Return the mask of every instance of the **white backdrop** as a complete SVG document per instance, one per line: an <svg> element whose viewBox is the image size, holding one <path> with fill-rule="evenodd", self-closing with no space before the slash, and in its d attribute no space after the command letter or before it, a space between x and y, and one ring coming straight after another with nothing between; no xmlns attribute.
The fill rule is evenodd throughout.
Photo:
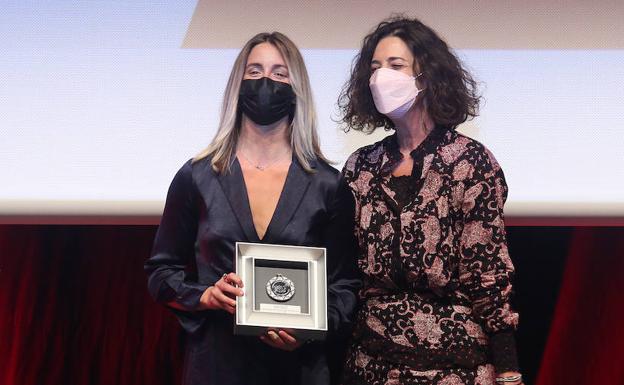
<svg viewBox="0 0 624 385"><path fill-rule="evenodd" d="M237 50L229 49L180 49L195 1L151 3L99 2L7 2L0 4L0 184L0 216L9 222L21 217L72 216L159 216L170 179L181 165L208 144L216 128L223 89ZM624 141L621 129L624 112L624 50L502 50L474 49L457 51L483 85L484 103L480 117L460 130L486 144L502 164L510 187L507 215L513 217L549 217L568 216L624 217ZM339 169L348 155L359 146L378 140L385 132L367 136L355 132L343 133L335 123L337 95L347 75L356 50L304 49L304 55L312 81L319 116L322 148Z"/></svg>

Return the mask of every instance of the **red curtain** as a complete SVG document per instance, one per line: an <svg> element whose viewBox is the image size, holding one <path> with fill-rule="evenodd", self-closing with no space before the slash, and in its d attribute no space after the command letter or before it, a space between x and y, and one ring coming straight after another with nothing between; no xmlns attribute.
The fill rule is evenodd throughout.
<svg viewBox="0 0 624 385"><path fill-rule="evenodd" d="M577 228L572 241L562 284L538 378L537 385L613 385L624 384L624 228Z"/></svg>
<svg viewBox="0 0 624 385"><path fill-rule="evenodd" d="M175 320L148 297L142 269L143 261L147 258L155 231L154 227L92 226L0 226L0 368L0 384L13 385L44 385L48 384L77 385L93 384L138 385L177 384L180 377L181 359L178 328Z"/></svg>
<svg viewBox="0 0 624 385"><path fill-rule="evenodd" d="M0 385L155 385L178 384L181 377L182 343L176 320L164 309L148 298L142 266L149 253L155 230L154 226L16 226L0 226ZM536 385L601 385L624 384L624 228L576 228L573 235L562 284ZM531 276L515 278L523 281L524 290L530 290ZM530 255L524 263L535 259L535 270L540 268L540 255ZM544 288L533 288L538 292Z"/></svg>

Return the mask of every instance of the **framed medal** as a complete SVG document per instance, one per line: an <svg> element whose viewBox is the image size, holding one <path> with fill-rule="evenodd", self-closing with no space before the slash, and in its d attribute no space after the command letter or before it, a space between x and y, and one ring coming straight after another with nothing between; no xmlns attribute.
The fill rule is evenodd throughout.
<svg viewBox="0 0 624 385"><path fill-rule="evenodd" d="M280 245L247 243L238 242L236 246L235 265L237 274L242 278L245 289L245 295L237 298L236 314L234 329L235 334L250 335L260 335L270 328L292 330L297 338L314 339L323 339L327 330L327 299L326 250L322 248Z"/></svg>
<svg viewBox="0 0 624 385"><path fill-rule="evenodd" d="M294 296L295 292L295 286L292 280L278 273L278 274L269 280L266 285L267 293L269 297L276 301L281 302L285 302L290 300Z"/></svg>

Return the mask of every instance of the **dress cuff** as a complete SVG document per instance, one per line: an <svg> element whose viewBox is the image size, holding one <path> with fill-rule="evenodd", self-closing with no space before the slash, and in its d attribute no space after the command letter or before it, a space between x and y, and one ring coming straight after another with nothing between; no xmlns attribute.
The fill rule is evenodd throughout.
<svg viewBox="0 0 624 385"><path fill-rule="evenodd" d="M502 373L510 371L519 371L518 359L517 354L515 336L513 330L506 330L494 333L489 336L490 348L490 353L492 358L492 362L496 369L497 373Z"/></svg>
<svg viewBox="0 0 624 385"><path fill-rule="evenodd" d="M182 305L187 309L194 311L198 307L201 297L205 290L209 287L206 285L185 283L178 288L177 294L175 297L175 301Z"/></svg>

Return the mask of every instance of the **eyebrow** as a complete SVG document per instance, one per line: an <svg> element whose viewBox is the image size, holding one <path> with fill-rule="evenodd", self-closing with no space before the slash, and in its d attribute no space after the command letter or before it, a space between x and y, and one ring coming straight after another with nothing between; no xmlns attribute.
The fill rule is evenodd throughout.
<svg viewBox="0 0 624 385"><path fill-rule="evenodd" d="M259 63L250 63L245 67L248 69L254 67L264 68L263 67L263 65ZM287 66L285 65L279 64L275 64L277 65L273 65L272 69L283 68L287 70L288 70Z"/></svg>
<svg viewBox="0 0 624 385"><path fill-rule="evenodd" d="M386 60L389 61L400 60L407 61L407 60L401 57L390 57ZM375 59L371 61L371 64L380 64L380 61Z"/></svg>

